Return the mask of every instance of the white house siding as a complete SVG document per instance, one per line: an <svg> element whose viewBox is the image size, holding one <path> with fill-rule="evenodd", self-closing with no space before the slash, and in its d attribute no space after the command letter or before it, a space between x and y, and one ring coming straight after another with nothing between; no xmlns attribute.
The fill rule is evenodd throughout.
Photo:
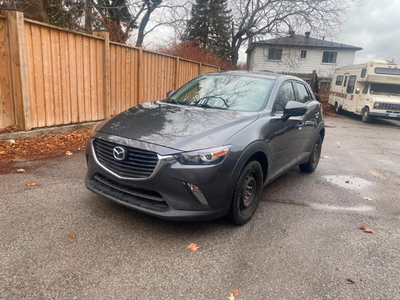
<svg viewBox="0 0 400 300"><path fill-rule="evenodd" d="M250 70L258 71L263 70L267 70L279 73L311 73L315 69L319 77L331 77L335 69L345 66L354 64L355 50L343 50L315 48L292 48L277 46L271 48L282 49L282 60L279 61L275 60L268 60L268 52L269 46L256 45L251 54L249 62L250 62ZM337 56L337 60L335 64L329 63L322 63L322 59L323 51L334 51L338 52ZM301 50L307 50L307 58L300 58Z"/></svg>

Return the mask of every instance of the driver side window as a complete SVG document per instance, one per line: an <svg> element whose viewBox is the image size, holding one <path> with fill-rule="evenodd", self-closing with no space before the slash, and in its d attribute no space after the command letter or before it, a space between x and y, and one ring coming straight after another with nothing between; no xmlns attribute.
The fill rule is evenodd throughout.
<svg viewBox="0 0 400 300"><path fill-rule="evenodd" d="M278 92L274 103L273 110L275 112L283 112L286 105L289 101L295 101L295 98L292 83L290 82L285 82L280 88Z"/></svg>

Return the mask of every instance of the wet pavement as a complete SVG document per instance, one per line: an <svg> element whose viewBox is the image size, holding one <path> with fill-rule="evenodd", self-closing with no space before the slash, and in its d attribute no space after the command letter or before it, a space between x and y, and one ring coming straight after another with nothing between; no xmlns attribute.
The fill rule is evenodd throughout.
<svg viewBox="0 0 400 300"><path fill-rule="evenodd" d="M400 299L400 167L400 122L380 120L370 124L364 124L352 115L325 118L327 126L320 164L314 174L303 174L296 167L264 188L262 201L253 220L242 227L231 226L225 219L200 223L174 223L156 219L127 209L93 194L85 189L83 182L86 168L84 156L81 152L67 157L35 163L23 174L1 175L0 256L0 299L228 299L232 289L240 290L235 299ZM201 246L197 252L191 252L186 248L192 242ZM375 230L372 234L359 229L360 224ZM26 182L36 182L38 186L26 187ZM71 232L77 233L75 238L68 237Z"/></svg>

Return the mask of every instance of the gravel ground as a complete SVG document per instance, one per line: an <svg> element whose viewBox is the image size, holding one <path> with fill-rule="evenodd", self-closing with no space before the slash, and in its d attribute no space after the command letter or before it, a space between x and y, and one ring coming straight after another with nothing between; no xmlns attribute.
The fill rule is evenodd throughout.
<svg viewBox="0 0 400 300"><path fill-rule="evenodd" d="M231 226L225 219L200 223L167 222L135 212L91 193L84 187L85 161L83 153L38 162L21 162L15 168L24 167L28 172L1 175L0 250L0 299L227 299L232 289L240 290L235 299L400 299L400 168L400 121L377 121L372 124L363 124L355 116L345 115L338 118L326 117L327 128L320 165L313 174L303 174L296 168L273 182L263 190L263 199L253 220L242 227ZM197 252L190 252L187 247L192 242L201 246ZM359 224L374 229L374 234L362 232ZM27 187L26 182L36 182L37 186ZM69 238L71 232L77 233L75 238Z"/></svg>

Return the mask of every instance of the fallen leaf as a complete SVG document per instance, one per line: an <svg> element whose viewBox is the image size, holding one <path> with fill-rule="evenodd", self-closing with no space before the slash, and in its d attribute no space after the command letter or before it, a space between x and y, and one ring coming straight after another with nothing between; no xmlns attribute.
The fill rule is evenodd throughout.
<svg viewBox="0 0 400 300"><path fill-rule="evenodd" d="M349 278L350 279L346 279L349 283L354 284L356 283L351 279Z"/></svg>
<svg viewBox="0 0 400 300"><path fill-rule="evenodd" d="M230 295L228 298L228 300L235 300L234 296L231 292Z"/></svg>
<svg viewBox="0 0 400 300"><path fill-rule="evenodd" d="M67 156L73 155L73 153L69 151L66 151L65 155L69 155Z"/></svg>
<svg viewBox="0 0 400 300"><path fill-rule="evenodd" d="M340 142L336 142L336 144L340 146L342 144Z"/></svg>
<svg viewBox="0 0 400 300"><path fill-rule="evenodd" d="M25 184L27 185L25 186L35 186L38 184L35 182L29 182Z"/></svg>
<svg viewBox="0 0 400 300"><path fill-rule="evenodd" d="M372 235L374 231L373 230L373 229L367 227L362 225L358 226L359 229L363 229L364 231L364 232L368 233L372 233Z"/></svg>
<svg viewBox="0 0 400 300"><path fill-rule="evenodd" d="M62 226L58 226L58 229L62 229L62 230L66 228Z"/></svg>
<svg viewBox="0 0 400 300"><path fill-rule="evenodd" d="M351 182L347 179L346 178L345 183L349 183Z"/></svg>
<svg viewBox="0 0 400 300"><path fill-rule="evenodd" d="M5 155L6 153L6 151L0 151L0 155Z"/></svg>
<svg viewBox="0 0 400 300"><path fill-rule="evenodd" d="M364 200L372 201L372 198L368 197L364 197Z"/></svg>
<svg viewBox="0 0 400 300"><path fill-rule="evenodd" d="M186 247L188 248L188 249L194 252L198 250L199 248L199 246L197 244L193 243L192 243Z"/></svg>
<svg viewBox="0 0 400 300"><path fill-rule="evenodd" d="M18 168L17 173L24 173L25 171L25 169L19 169Z"/></svg>
<svg viewBox="0 0 400 300"><path fill-rule="evenodd" d="M381 179L382 180L386 180L386 177L380 173L375 170L374 171L373 169L369 171L371 174Z"/></svg>
<svg viewBox="0 0 400 300"><path fill-rule="evenodd" d="M324 203L321 205L326 206L331 206L327 203Z"/></svg>
<svg viewBox="0 0 400 300"><path fill-rule="evenodd" d="M235 289L232 289L231 291L231 295L232 294L235 296L239 295L239 290Z"/></svg>
<svg viewBox="0 0 400 300"><path fill-rule="evenodd" d="M282 249L284 248L284 246L280 244L277 245L277 246Z"/></svg>
<svg viewBox="0 0 400 300"><path fill-rule="evenodd" d="M72 231L69 235L70 238L75 238L77 234L73 232Z"/></svg>

